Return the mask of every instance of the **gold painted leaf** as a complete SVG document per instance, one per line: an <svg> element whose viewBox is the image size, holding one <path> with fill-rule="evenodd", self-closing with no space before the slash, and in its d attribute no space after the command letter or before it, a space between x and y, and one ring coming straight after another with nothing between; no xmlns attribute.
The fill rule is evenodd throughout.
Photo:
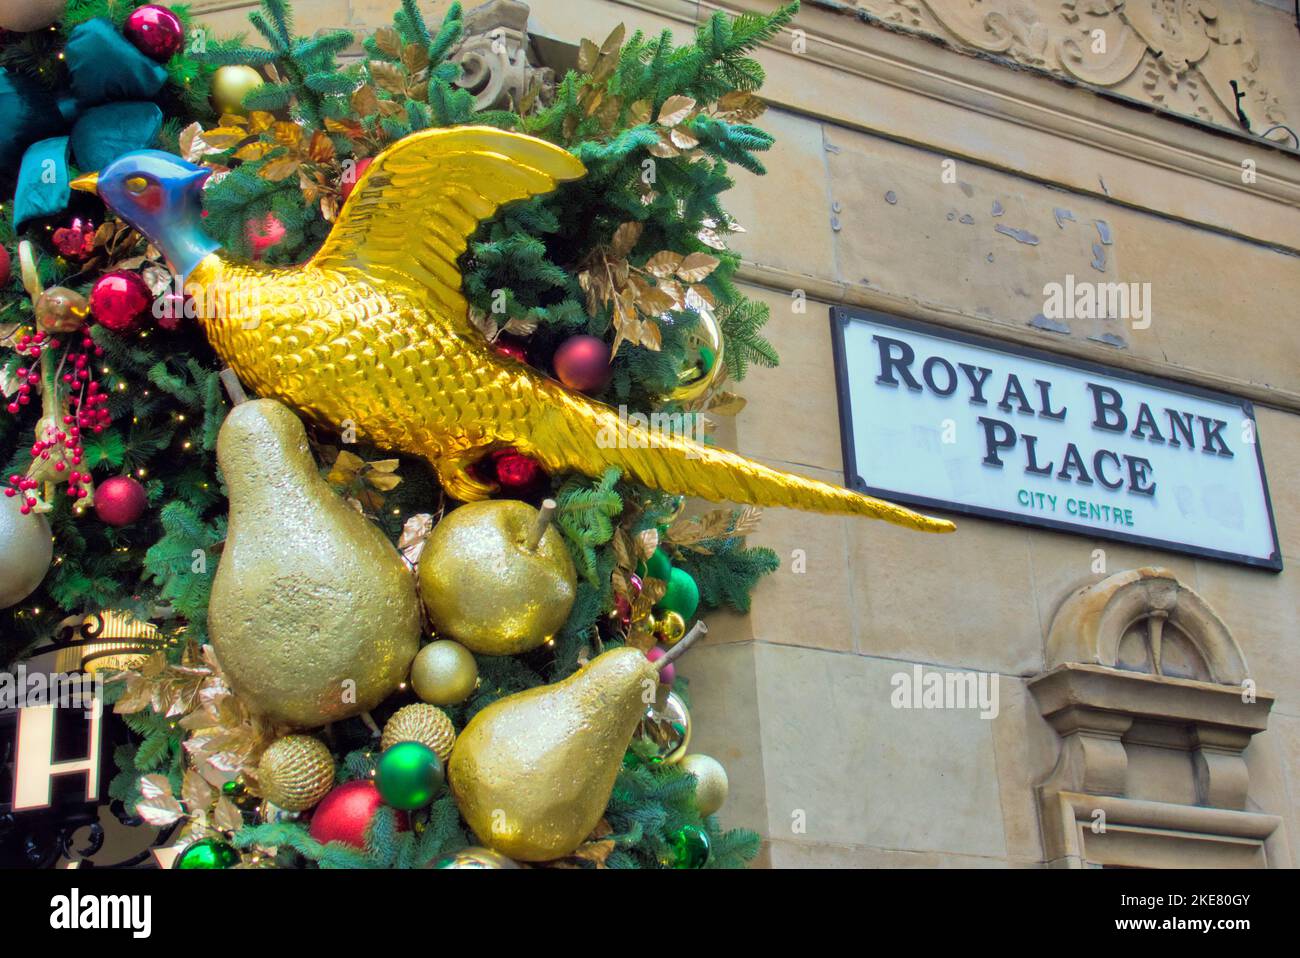
<svg viewBox="0 0 1300 958"><path fill-rule="evenodd" d="M227 797L223 795L217 802L212 818L214 826L223 832L234 832L241 828L244 824L242 815L236 805Z"/></svg>
<svg viewBox="0 0 1300 958"><path fill-rule="evenodd" d="M272 131L275 142L291 149L297 148L301 142L305 131L299 124L287 121L276 121L273 126Z"/></svg>
<svg viewBox="0 0 1300 958"><path fill-rule="evenodd" d="M271 128L277 120L271 112L254 110L250 114L247 122L250 133L260 133Z"/></svg>
<svg viewBox="0 0 1300 958"><path fill-rule="evenodd" d="M640 345L652 351L659 351L662 347L662 332L657 322L653 320L645 320L641 325Z"/></svg>
<svg viewBox="0 0 1300 958"><path fill-rule="evenodd" d="M393 100L379 100L379 111L381 116L390 117L405 114L405 109L401 103Z"/></svg>
<svg viewBox="0 0 1300 958"><path fill-rule="evenodd" d="M699 139L681 127L672 129L670 135L672 143L680 149L685 150L693 149L699 145Z"/></svg>
<svg viewBox="0 0 1300 958"><path fill-rule="evenodd" d="M600 48L591 40L585 38L580 41L577 69L579 73L588 74L594 69L600 56Z"/></svg>
<svg viewBox="0 0 1300 958"><path fill-rule="evenodd" d="M638 241L644 229L644 223L631 221L622 223L616 230L611 243L610 256L622 259L628 256Z"/></svg>
<svg viewBox="0 0 1300 958"><path fill-rule="evenodd" d="M671 128L676 126L686 119L696 109L696 101L692 98L680 94L671 96L661 106L658 118L658 123L665 127Z"/></svg>
<svg viewBox="0 0 1300 958"><path fill-rule="evenodd" d="M249 136L247 131L238 127L218 127L202 133L202 139L215 151L220 152L231 148Z"/></svg>
<svg viewBox="0 0 1300 958"><path fill-rule="evenodd" d="M371 486L380 491L385 492L391 491L401 484L402 480L400 476L381 474L367 476L366 480Z"/></svg>
<svg viewBox="0 0 1300 958"><path fill-rule="evenodd" d="M683 260L676 272L677 276L685 282L694 284L703 281L719 266L720 260L716 257L709 254L696 252L689 255Z"/></svg>
<svg viewBox="0 0 1300 958"><path fill-rule="evenodd" d="M651 101L647 99L643 99L634 102L630 107L629 116L629 120L632 125L638 125L649 123L652 117L653 105Z"/></svg>
<svg viewBox="0 0 1300 958"><path fill-rule="evenodd" d="M300 161L295 155L278 158L269 162L258 171L260 177L272 182L280 182L297 172L300 166Z"/></svg>
<svg viewBox="0 0 1300 958"><path fill-rule="evenodd" d="M161 827L175 823L184 817L184 811L178 800L172 794L170 783L165 776L158 774L151 774L142 777L139 782L142 799L135 805L136 813L150 825Z"/></svg>
<svg viewBox="0 0 1300 958"><path fill-rule="evenodd" d="M674 275L684 258L682 254L666 250L655 253L645 264L645 270L657 278L666 279Z"/></svg>
<svg viewBox="0 0 1300 958"><path fill-rule="evenodd" d="M639 532L636 537L637 555L638 560L648 560L659 546L660 540L660 535L657 527L652 527Z"/></svg>
<svg viewBox="0 0 1300 958"><path fill-rule="evenodd" d="M626 27L623 23L619 23L611 32L601 46L599 53L603 56L609 56L615 54L621 47L626 34Z"/></svg>
<svg viewBox="0 0 1300 958"><path fill-rule="evenodd" d="M404 94L406 85L406 77L400 67L381 61L369 61L369 69L372 78L379 88L391 94L400 95Z"/></svg>
<svg viewBox="0 0 1300 958"><path fill-rule="evenodd" d="M361 117L373 116L380 111L379 100L373 87L367 84L361 87L353 93L350 99L350 104L354 113Z"/></svg>
<svg viewBox="0 0 1300 958"><path fill-rule="evenodd" d="M278 147L274 144L263 141L255 141L245 145L235 152L234 158L246 161L255 161L263 158Z"/></svg>
<svg viewBox="0 0 1300 958"><path fill-rule="evenodd" d="M743 410L747 404L747 400L743 397L729 392L718 392L707 407L708 411L721 416L734 416Z"/></svg>
<svg viewBox="0 0 1300 958"><path fill-rule="evenodd" d="M403 47L400 35L397 30L391 27L385 26L376 30L373 36L377 47L385 54L394 58L399 58L403 53Z"/></svg>
<svg viewBox="0 0 1300 958"><path fill-rule="evenodd" d="M208 808L216 795L216 791L195 769L191 768L185 771L182 783L182 800L191 812Z"/></svg>
<svg viewBox="0 0 1300 958"><path fill-rule="evenodd" d="M662 133L659 141L647 148L647 151L653 156L660 158L674 158L680 155L680 152L666 133Z"/></svg>
<svg viewBox="0 0 1300 958"><path fill-rule="evenodd" d="M427 46L416 43L409 43L401 50L401 58L402 64L408 72L414 75L425 69L429 66L429 58Z"/></svg>
<svg viewBox="0 0 1300 958"><path fill-rule="evenodd" d="M327 163L335 157L335 147L327 134L320 130L314 130L308 148L308 156L314 163Z"/></svg>

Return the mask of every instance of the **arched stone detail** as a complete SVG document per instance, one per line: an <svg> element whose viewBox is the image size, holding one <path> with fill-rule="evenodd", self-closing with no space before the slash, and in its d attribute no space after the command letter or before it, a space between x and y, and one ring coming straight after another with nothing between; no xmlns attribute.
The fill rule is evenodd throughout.
<svg viewBox="0 0 1300 958"><path fill-rule="evenodd" d="M1245 657L1226 625L1209 604L1193 590L1180 582L1174 573L1164 568L1146 567L1121 572L1079 589L1066 599L1054 617L1047 641L1047 669L1070 663L1092 664L1115 668L1126 668L1120 657L1121 643L1134 627L1145 627L1153 668L1143 670L1161 676L1162 645L1168 626L1191 642L1209 670L1208 680L1222 685L1239 685L1249 677Z"/></svg>

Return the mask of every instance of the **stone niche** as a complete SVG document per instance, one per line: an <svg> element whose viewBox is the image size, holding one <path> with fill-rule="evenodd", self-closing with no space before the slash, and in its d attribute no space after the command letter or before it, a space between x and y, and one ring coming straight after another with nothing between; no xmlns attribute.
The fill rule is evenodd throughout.
<svg viewBox="0 0 1300 958"><path fill-rule="evenodd" d="M1054 867L1282 867L1291 865L1280 817L1249 809L1249 774L1243 754L1254 735L1264 730L1274 697L1255 688L1240 647L1210 606L1166 569L1142 568L1119 573L1070 594L1056 614L1048 638L1046 670L1028 682L1041 713L1061 737L1060 754L1055 768L1037 788L1046 860Z"/></svg>

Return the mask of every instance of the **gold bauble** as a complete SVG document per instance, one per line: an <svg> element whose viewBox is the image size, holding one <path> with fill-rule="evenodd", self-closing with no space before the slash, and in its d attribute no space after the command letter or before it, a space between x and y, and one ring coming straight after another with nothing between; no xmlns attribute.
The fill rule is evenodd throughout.
<svg viewBox="0 0 1300 958"><path fill-rule="evenodd" d="M724 367L724 340L720 327L712 310L706 303L700 302L696 311L698 320L688 336L688 353L694 360L690 368L683 370L679 375L679 385L666 396L669 401L688 402L702 396L720 379Z"/></svg>
<svg viewBox="0 0 1300 958"><path fill-rule="evenodd" d="M522 868L517 862L491 849L479 846L471 846L453 854L430 862L426 867L433 869L466 869L489 870L517 869Z"/></svg>
<svg viewBox="0 0 1300 958"><path fill-rule="evenodd" d="M85 323L90 313L89 304L85 296L73 290L56 286L45 290L39 295L34 304L34 311L38 327L44 332L54 334L67 334L80 329Z"/></svg>
<svg viewBox="0 0 1300 958"><path fill-rule="evenodd" d="M421 627L419 602L408 566L382 531L338 496L321 476L309 450L304 426L290 410L271 399L238 404L227 417L218 436L217 457L229 490L229 524L224 550L215 576L209 606L209 635L230 687L250 707L279 724L303 728L316 727L372 709L391 694L405 678L418 646Z"/></svg>
<svg viewBox="0 0 1300 958"><path fill-rule="evenodd" d="M467 648L456 642L448 640L440 640L431 643L420 650L411 666L410 681L417 695L425 702L433 705L450 706L462 703L473 693L478 680L477 662Z"/></svg>
<svg viewBox="0 0 1300 958"><path fill-rule="evenodd" d="M549 525L534 549L529 542L537 523L538 511L527 503L511 500L496 500L465 504L443 518L428 537L418 565L420 591L435 632L458 641L475 653L490 655L513 655L532 650L552 637L566 622L576 595L576 572L559 530Z"/></svg>
<svg viewBox="0 0 1300 958"><path fill-rule="evenodd" d="M685 635L687 630L685 621L679 613L672 611L666 611L655 617L653 631L665 645L670 647L680 641Z"/></svg>
<svg viewBox="0 0 1300 958"><path fill-rule="evenodd" d="M685 756L691 739L691 716L683 700L675 693L660 686L655 701L645 712L635 732L634 740L646 746L651 754L651 761L657 764L671 765L680 762Z"/></svg>
<svg viewBox="0 0 1300 958"><path fill-rule="evenodd" d="M305 735L288 735L276 740L265 751L261 757L257 770L258 783L264 798L278 808L290 812L304 811L313 807L334 787L335 764L329 749L317 738Z"/></svg>
<svg viewBox="0 0 1300 958"><path fill-rule="evenodd" d="M533 688L496 700L474 716L459 736L448 765L448 781L461 814L481 843L518 861L545 861L567 856L585 840L604 813L633 732L645 710L643 694L658 685L658 671L640 650L621 646L601 654L571 676L555 684Z"/></svg>
<svg viewBox="0 0 1300 958"><path fill-rule="evenodd" d="M704 754L694 753L685 756L679 763L681 770L696 777L696 805L702 817L716 813L724 804L728 795L729 784L725 769L716 759Z"/></svg>
<svg viewBox="0 0 1300 958"><path fill-rule="evenodd" d="M387 750L391 745L404 741L415 741L431 749L445 765L449 758L455 741L455 729L449 717L438 707L428 704L412 704L399 709L385 724L381 739L381 750Z"/></svg>
<svg viewBox="0 0 1300 958"><path fill-rule="evenodd" d="M227 65L219 68L213 75L211 85L211 96L218 113L237 115L243 116L247 113L242 104L243 99L248 92L263 85L264 81L262 77L254 68L244 65Z"/></svg>
<svg viewBox="0 0 1300 958"><path fill-rule="evenodd" d="M51 529L45 517L37 513L22 514L23 494L12 497L0 495L0 610L21 602L39 587L49 569L53 556Z"/></svg>

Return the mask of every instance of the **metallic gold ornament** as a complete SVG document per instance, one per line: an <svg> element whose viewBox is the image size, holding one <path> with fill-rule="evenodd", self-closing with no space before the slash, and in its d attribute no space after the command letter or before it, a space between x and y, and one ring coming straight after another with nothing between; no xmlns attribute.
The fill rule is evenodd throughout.
<svg viewBox="0 0 1300 958"><path fill-rule="evenodd" d="M425 867L435 869L470 869L487 870L516 869L522 868L519 864L506 856L487 848L479 846L471 846L449 856L431 862Z"/></svg>
<svg viewBox="0 0 1300 958"><path fill-rule="evenodd" d="M242 116L249 112L241 105L246 93L263 85L264 81L262 77L254 68L244 65L227 65L219 68L212 77L211 90L211 97L218 113Z"/></svg>
<svg viewBox="0 0 1300 958"><path fill-rule="evenodd" d="M316 421L331 425L354 424L358 435L380 447L426 457L451 495L464 501L483 500L494 490L470 471L480 457L506 445L540 462L551 475L574 470L596 478L613 465L627 478L664 491L709 499L872 516L924 531L952 531L953 525L840 487L776 470L733 453L631 424L615 410L572 391L538 371L498 354L469 320L458 263L471 234L504 203L546 193L586 172L579 161L559 147L530 137L489 127L462 126L414 132L379 155L359 179L323 247L308 264L287 268L239 265L222 258L199 232L199 190L184 187L204 174L199 167L146 151L124 154L98 177L97 190L114 211L148 237L191 286L224 294L202 297L201 320L215 351L256 393L283 401ZM160 212L130 192L126 184L146 170L163 185L170 209Z"/></svg>
<svg viewBox="0 0 1300 958"><path fill-rule="evenodd" d="M371 709L393 692L404 679L418 646L421 625L418 598L410 571L382 531L334 493L319 474L301 422L289 409L271 400L255 400L235 406L220 430L216 454L229 488L229 530L208 607L211 642L231 687L248 706L281 724L312 728Z"/></svg>
<svg viewBox="0 0 1300 958"><path fill-rule="evenodd" d="M707 303L700 302L696 310L698 319L688 338L688 356L693 354L695 361L679 374L679 385L668 394L667 399L679 402L688 402L703 396L719 380L724 369L724 339L715 315Z"/></svg>
<svg viewBox="0 0 1300 958"><path fill-rule="evenodd" d="M603 815L632 733L644 713L644 689L657 687L658 672L641 651L627 646L604 652L565 680L500 698L475 715L458 738L449 765L449 782L462 815L482 843L518 861L545 861L568 855L584 841Z"/></svg>
<svg viewBox="0 0 1300 958"><path fill-rule="evenodd" d="M410 681L417 695L426 703L443 706L457 705L465 701L473 693L478 681L477 663L473 656L464 646L449 640L439 640L426 645L416 656L410 671Z"/></svg>
<svg viewBox="0 0 1300 958"><path fill-rule="evenodd" d="M653 617L653 623L652 632L659 637L663 644L670 647L682 639L686 633L686 625L682 616L675 611L667 611Z"/></svg>
<svg viewBox="0 0 1300 958"><path fill-rule="evenodd" d="M49 569L53 556L53 550L50 525L43 515L36 513L22 514L22 497L0 496L0 609L8 608L21 602L39 587Z"/></svg>
<svg viewBox="0 0 1300 958"><path fill-rule="evenodd" d="M576 573L568 550L557 528L547 527L536 547L531 547L530 536L538 522L538 511L526 503L507 499L466 504L446 515L427 538L418 568L420 593L436 633L453 638L475 653L490 655L514 655L533 649L552 637L566 622L576 595Z"/></svg>
<svg viewBox="0 0 1300 958"><path fill-rule="evenodd" d="M85 296L73 290L57 286L44 290L37 298L34 305L34 311L38 327L46 333L66 334L82 328L90 314L90 306Z"/></svg>
<svg viewBox="0 0 1300 958"><path fill-rule="evenodd" d="M687 754L678 764L682 771L696 776L696 804L701 816L707 816L716 813L725 803L729 790L729 782L724 768L715 758L699 753Z"/></svg>
<svg viewBox="0 0 1300 958"><path fill-rule="evenodd" d="M412 704L399 709L384 726L381 741L381 749L386 750L391 746L401 741L413 741L421 743L433 751L444 764L449 759L456 737L454 726L449 717L437 706L426 704Z"/></svg>
<svg viewBox="0 0 1300 958"><path fill-rule="evenodd" d="M686 755L691 736L691 716L683 700L675 693L661 687L653 704L645 710L635 732L635 740L641 743L651 754L651 761L657 764L671 765L680 762Z"/></svg>
<svg viewBox="0 0 1300 958"><path fill-rule="evenodd" d="M265 799L282 810L294 812L304 811L315 806L334 786L335 764L329 749L317 738L305 735L290 735L278 739L267 748L261 757L258 768L257 779Z"/></svg>

